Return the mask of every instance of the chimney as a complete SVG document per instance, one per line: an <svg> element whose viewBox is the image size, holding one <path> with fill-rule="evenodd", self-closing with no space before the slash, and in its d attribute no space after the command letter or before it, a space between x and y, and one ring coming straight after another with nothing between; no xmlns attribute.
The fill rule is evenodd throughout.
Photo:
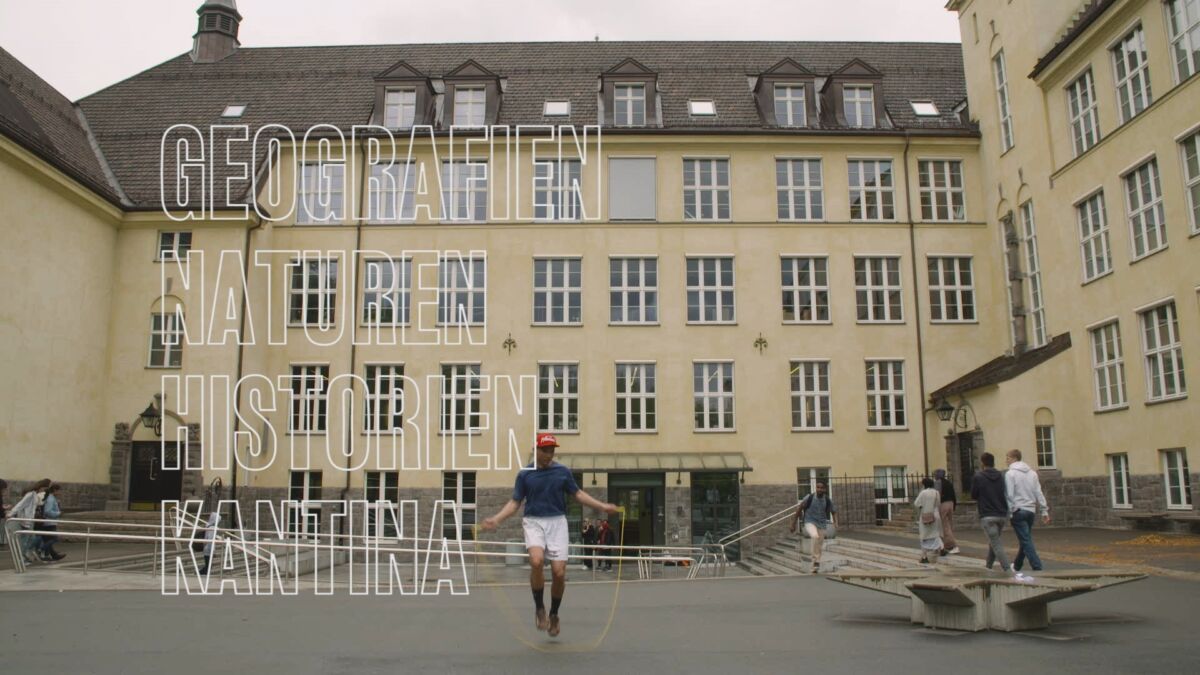
<svg viewBox="0 0 1200 675"><path fill-rule="evenodd" d="M195 34L191 58L194 63L212 63L220 61L234 53L240 44L237 37L240 23L242 17L236 8L236 0L206 0L197 11L199 17L198 28Z"/></svg>

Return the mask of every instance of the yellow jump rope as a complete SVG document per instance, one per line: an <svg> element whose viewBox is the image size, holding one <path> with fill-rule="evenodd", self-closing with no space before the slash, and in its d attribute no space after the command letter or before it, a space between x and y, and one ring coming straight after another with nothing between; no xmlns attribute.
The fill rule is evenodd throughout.
<svg viewBox="0 0 1200 675"><path fill-rule="evenodd" d="M609 614L604 628L597 638L590 642L575 642L571 643L553 642L538 644L526 639L516 627L523 622L503 594L499 584L491 584L493 601L506 615L512 636L531 649L547 653L578 653L594 651L603 643L614 621L620 590L624 555L623 546L626 509L621 505L618 509L620 516L619 543L622 555L618 558L616 580L616 585ZM473 525L476 558L479 552L478 525Z"/></svg>

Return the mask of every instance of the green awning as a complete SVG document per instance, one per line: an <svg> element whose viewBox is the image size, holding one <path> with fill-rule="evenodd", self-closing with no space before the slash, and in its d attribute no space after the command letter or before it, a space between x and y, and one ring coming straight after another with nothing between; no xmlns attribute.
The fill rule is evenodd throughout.
<svg viewBox="0 0 1200 675"><path fill-rule="evenodd" d="M625 453L561 452L556 454L555 459L570 468L573 472L588 473L690 472L741 472L753 470L742 452L689 453Z"/></svg>

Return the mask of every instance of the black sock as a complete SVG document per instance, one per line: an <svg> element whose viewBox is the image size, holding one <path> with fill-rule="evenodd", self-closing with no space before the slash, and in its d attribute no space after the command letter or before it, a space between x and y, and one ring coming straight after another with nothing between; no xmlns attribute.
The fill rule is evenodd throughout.
<svg viewBox="0 0 1200 675"><path fill-rule="evenodd" d="M532 591L536 609L540 610L544 610L544 589L537 589Z"/></svg>
<svg viewBox="0 0 1200 675"><path fill-rule="evenodd" d="M550 611L550 615L557 615L560 606L562 601L562 597L552 597L552 603Z"/></svg>

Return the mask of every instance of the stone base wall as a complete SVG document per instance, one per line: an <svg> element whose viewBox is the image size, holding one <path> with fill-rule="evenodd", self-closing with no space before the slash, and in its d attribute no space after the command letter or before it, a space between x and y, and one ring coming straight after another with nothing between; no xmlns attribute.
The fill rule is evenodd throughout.
<svg viewBox="0 0 1200 675"><path fill-rule="evenodd" d="M60 506L65 513L83 511L104 510L109 491L109 483L77 483L63 482L57 496ZM23 495L25 491L37 481L33 480L25 481L9 480L4 499L6 503L14 505Z"/></svg>
<svg viewBox="0 0 1200 675"><path fill-rule="evenodd" d="M1163 476L1159 474L1131 475L1131 508L1113 508L1111 484L1109 476L1065 477L1043 471L1040 475L1042 487L1056 526L1090 526L1129 529L1161 529L1169 531L1200 531L1195 523L1162 519L1147 521L1122 518L1122 514L1154 513L1176 513L1187 516L1197 516L1196 506L1200 501L1200 474L1191 474L1192 508L1185 510L1167 509Z"/></svg>
<svg viewBox="0 0 1200 675"><path fill-rule="evenodd" d="M793 483L781 485L743 485L740 492L740 527L744 529L769 516L775 514L785 508L796 504L796 487ZM783 521L764 529L741 540L739 555L744 557L759 549L770 547L788 534L791 521L784 519Z"/></svg>
<svg viewBox="0 0 1200 675"><path fill-rule="evenodd" d="M665 492L665 532L664 541L666 545L690 546L692 539L691 489L687 487L675 486L667 486Z"/></svg>

